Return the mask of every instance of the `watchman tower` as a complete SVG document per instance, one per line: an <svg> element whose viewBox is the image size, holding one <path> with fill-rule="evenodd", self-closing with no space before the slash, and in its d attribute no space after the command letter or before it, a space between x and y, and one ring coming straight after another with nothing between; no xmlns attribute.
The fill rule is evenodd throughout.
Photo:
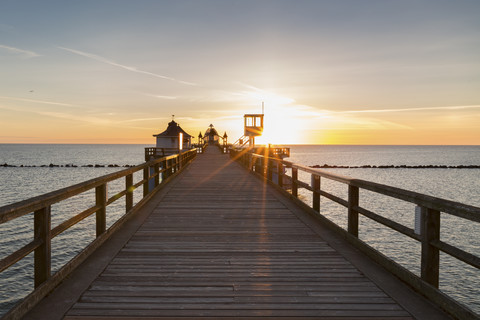
<svg viewBox="0 0 480 320"><path fill-rule="evenodd" d="M249 146L253 147L255 144L255 137L257 136L261 136L263 132L264 124L264 114L245 114L244 117L244 136L249 138Z"/></svg>

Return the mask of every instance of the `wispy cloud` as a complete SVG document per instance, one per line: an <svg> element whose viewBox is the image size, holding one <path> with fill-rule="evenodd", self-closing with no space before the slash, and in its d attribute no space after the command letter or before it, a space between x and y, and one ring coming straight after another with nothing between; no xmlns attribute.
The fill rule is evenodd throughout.
<svg viewBox="0 0 480 320"><path fill-rule="evenodd" d="M118 121L118 123L122 123L139 122L146 122L162 120L163 121L170 119L171 118L164 117L160 117L152 118L154 117L151 117L147 118L139 118L124 120Z"/></svg>
<svg viewBox="0 0 480 320"><path fill-rule="evenodd" d="M14 97L4 96L0 96L0 99L4 99L17 101L30 102L40 104L54 105L58 106L75 107L75 106L71 104L58 102L41 100L31 99L20 98Z"/></svg>
<svg viewBox="0 0 480 320"><path fill-rule="evenodd" d="M247 84L239 82L240 85L248 89L249 90L245 90L234 92L230 92L230 97L251 101L257 101L258 103L265 102L265 104L276 105L288 105L294 103L295 101L293 98L282 96L276 93L269 91Z"/></svg>
<svg viewBox="0 0 480 320"><path fill-rule="evenodd" d="M19 108L18 106L12 107L14 106L8 106L0 105L0 110L6 110L18 112L23 113L28 113L36 115L40 115L52 118L71 120L75 122L80 122L98 125L99 124L107 124L111 122L103 117L87 116L75 114L70 114L66 112L62 112L39 110L37 108L23 107Z"/></svg>
<svg viewBox="0 0 480 320"><path fill-rule="evenodd" d="M322 125L323 129L344 131L342 130L389 130L393 129L410 130L414 129L410 126L403 124L385 120L376 118L361 117L349 116L328 116Z"/></svg>
<svg viewBox="0 0 480 320"><path fill-rule="evenodd" d="M412 112L416 111L437 110L452 110L473 109L480 108L480 105L468 105L466 106L452 106L434 107L430 107L408 108L386 109L371 109L361 110L339 111L328 111L337 114L344 114L367 113L379 113L402 112Z"/></svg>
<svg viewBox="0 0 480 320"><path fill-rule="evenodd" d="M175 100L179 97L173 96L160 95L150 94L144 94L150 97L158 98L159 99L171 100Z"/></svg>
<svg viewBox="0 0 480 320"><path fill-rule="evenodd" d="M55 118L74 121L75 122L82 122L91 124L96 125L107 125L112 123L112 121L103 117L88 116L84 116L76 114L71 114L62 112L40 111L36 111L37 114L53 118Z"/></svg>
<svg viewBox="0 0 480 320"><path fill-rule="evenodd" d="M176 79L175 78L146 71L138 69L135 67L120 64L116 62L100 56L90 53L84 52L77 50L69 48L59 46L58 48L84 57L105 63L114 66L133 72L147 75L159 78L176 82L182 84L192 86L196 86L197 84L190 82L185 81Z"/></svg>
<svg viewBox="0 0 480 320"><path fill-rule="evenodd" d="M29 59L30 58L39 57L40 55L32 51L21 49L9 46L3 45L0 44L0 49L2 49L14 54L21 56L23 58Z"/></svg>

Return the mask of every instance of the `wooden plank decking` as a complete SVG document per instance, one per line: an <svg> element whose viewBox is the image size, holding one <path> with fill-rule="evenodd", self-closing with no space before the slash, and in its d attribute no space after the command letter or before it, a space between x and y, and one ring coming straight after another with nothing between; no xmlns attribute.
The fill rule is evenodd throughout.
<svg viewBox="0 0 480 320"><path fill-rule="evenodd" d="M386 288L401 298L404 291L412 295L401 301L392 297L370 279L347 259L349 254L340 253L318 234L318 229L293 209L289 203L270 188L212 147L206 153L201 155L159 195L153 210L98 276L67 312L65 319L139 318L144 317L157 318L246 317L269 317L335 319L384 319L445 318L439 311L406 289L389 289L392 281L373 269L369 273L379 275L379 280L388 279ZM42 309L33 310L27 318L41 318ZM407 306L405 300L414 302L412 306Z"/></svg>

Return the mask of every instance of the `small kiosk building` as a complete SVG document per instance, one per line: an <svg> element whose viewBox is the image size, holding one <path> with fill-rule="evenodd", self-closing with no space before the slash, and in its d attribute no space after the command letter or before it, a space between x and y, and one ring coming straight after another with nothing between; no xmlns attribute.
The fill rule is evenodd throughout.
<svg viewBox="0 0 480 320"><path fill-rule="evenodd" d="M167 129L161 133L152 136L156 137L156 148L163 148L170 151L167 153L178 153L179 150L189 150L192 146L191 141L192 137L179 126L173 119L168 125Z"/></svg>

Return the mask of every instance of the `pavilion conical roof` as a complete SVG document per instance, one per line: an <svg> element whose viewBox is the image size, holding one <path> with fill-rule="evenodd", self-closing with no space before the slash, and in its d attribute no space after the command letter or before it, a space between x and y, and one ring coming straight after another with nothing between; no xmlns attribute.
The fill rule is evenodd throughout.
<svg viewBox="0 0 480 320"><path fill-rule="evenodd" d="M187 137L192 137L191 135L187 133L173 120L172 120L168 125L167 129L161 133L152 136L157 137L178 137L180 133L183 133L184 137L189 136Z"/></svg>

